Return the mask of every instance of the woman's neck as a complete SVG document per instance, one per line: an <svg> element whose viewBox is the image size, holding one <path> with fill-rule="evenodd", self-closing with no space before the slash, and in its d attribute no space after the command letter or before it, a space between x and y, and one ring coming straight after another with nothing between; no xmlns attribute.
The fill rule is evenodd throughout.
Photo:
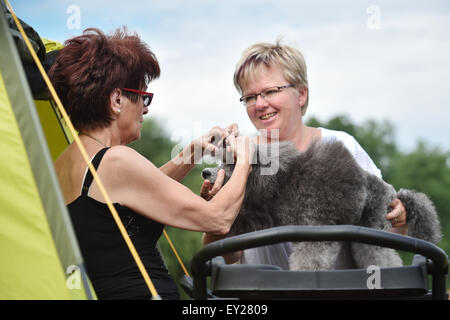
<svg viewBox="0 0 450 320"><path fill-rule="evenodd" d="M81 130L78 135L84 135L88 137L92 140L105 147L110 147L114 145L120 144L120 142L114 136L111 131L112 130L103 129L99 129L101 130Z"/></svg>
<svg viewBox="0 0 450 320"><path fill-rule="evenodd" d="M289 136L282 136L279 140L277 134L277 137L272 139L272 135L268 135L262 134L258 137L258 143L269 143L281 141L292 141L299 151L303 152L307 149L313 141L321 138L321 130L318 128L308 127L302 123L296 130L293 135Z"/></svg>
<svg viewBox="0 0 450 320"><path fill-rule="evenodd" d="M315 140L320 138L321 134L320 129L306 126L302 123L299 127L295 132L292 138L288 139L282 139L285 140L289 140L293 142L299 151L303 152L303 151L307 150L311 143Z"/></svg>

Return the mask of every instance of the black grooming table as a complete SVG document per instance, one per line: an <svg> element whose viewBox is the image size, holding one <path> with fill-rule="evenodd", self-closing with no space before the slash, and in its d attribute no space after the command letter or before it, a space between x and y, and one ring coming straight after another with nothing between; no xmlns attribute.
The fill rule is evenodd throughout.
<svg viewBox="0 0 450 320"><path fill-rule="evenodd" d="M245 234L214 242L202 248L192 259L191 266L193 281L191 292L195 299L220 298L255 299L398 299L420 298L447 299L445 287L448 268L448 258L445 252L434 244L415 238L363 227L342 225L340 226L284 226ZM349 241L358 242L391 248L408 252L416 253L410 266L379 269L380 283L375 288L369 284L371 273L364 269L313 271L286 271L274 266L266 265L226 265L220 255L240 250L287 241ZM206 287L206 277L211 277L211 293ZM432 287L430 292L428 286L428 274L432 279ZM184 283L189 282L184 278Z"/></svg>

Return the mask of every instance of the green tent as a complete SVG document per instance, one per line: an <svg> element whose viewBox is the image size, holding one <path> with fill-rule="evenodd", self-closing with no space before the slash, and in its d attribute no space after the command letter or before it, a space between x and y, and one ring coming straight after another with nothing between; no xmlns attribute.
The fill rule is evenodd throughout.
<svg viewBox="0 0 450 320"><path fill-rule="evenodd" d="M67 137L49 100L34 100L27 80L19 53L11 30L9 13L2 10L0 17L0 92L0 253L0 299L92 299L96 297L91 287L84 267L82 258L53 166L53 160L69 143L70 137Z"/></svg>

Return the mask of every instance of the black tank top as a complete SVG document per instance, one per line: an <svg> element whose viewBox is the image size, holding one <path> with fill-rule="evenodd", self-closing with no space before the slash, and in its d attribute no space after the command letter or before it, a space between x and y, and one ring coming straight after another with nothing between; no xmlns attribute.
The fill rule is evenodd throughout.
<svg viewBox="0 0 450 320"><path fill-rule="evenodd" d="M88 196L88 192L93 179L92 175L88 169L84 182L81 195L68 206L70 215L91 282L99 299L151 299L151 294L113 218L106 204L98 201ZM115 203L114 205L159 295L164 299L179 299L178 291L175 283L166 268L156 244L165 226L141 215L122 205ZM109 148L104 148L97 153L92 161L93 166L97 169L103 156Z"/></svg>

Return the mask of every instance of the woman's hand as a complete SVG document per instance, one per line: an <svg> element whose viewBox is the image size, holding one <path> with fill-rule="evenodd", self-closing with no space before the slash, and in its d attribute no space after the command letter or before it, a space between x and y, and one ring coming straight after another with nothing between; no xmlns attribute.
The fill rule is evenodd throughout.
<svg viewBox="0 0 450 320"><path fill-rule="evenodd" d="M235 159L236 159L235 164L246 164L250 165L254 150L254 142L253 138L243 136L237 137L231 135L227 137L226 146L228 150L232 152ZM209 180L204 180L200 192L201 197L208 201L212 199L217 192L222 188L225 177L225 173L223 169L218 171L216 180L213 186Z"/></svg>
<svg viewBox="0 0 450 320"><path fill-rule="evenodd" d="M216 126L211 129L204 135L200 137L193 141L191 145L193 149L196 154L201 150L201 157L205 155L210 155L214 156L218 150L222 146L218 144L220 144L226 137L231 136L235 137L239 135L239 130L237 124L232 124L224 128ZM196 160L199 160L197 156L195 156Z"/></svg>
<svg viewBox="0 0 450 320"><path fill-rule="evenodd" d="M229 136L226 140L227 145L233 153L236 160L236 165L242 164L246 164L250 165L253 155L255 147L255 138L250 137L246 136L239 136L237 137L233 136Z"/></svg>
<svg viewBox="0 0 450 320"><path fill-rule="evenodd" d="M394 209L386 215L386 219L390 220L392 225L392 227L391 231L396 233L405 234L406 234L407 230L407 215L406 210L403 204L398 198L392 200L389 206Z"/></svg>
<svg viewBox="0 0 450 320"><path fill-rule="evenodd" d="M213 186L209 180L204 180L200 192L200 196L206 200L208 201L212 199L216 193L220 190L223 185L224 180L225 176L225 173L223 169L222 169L218 171L217 177L215 182Z"/></svg>
<svg viewBox="0 0 450 320"><path fill-rule="evenodd" d="M238 127L235 123L225 128L214 127L207 133L199 138L198 138L193 141L178 154L167 163L159 168L163 173L175 180L180 182L199 162L205 154L209 154L214 156L221 141L228 136L237 136L239 133Z"/></svg>

